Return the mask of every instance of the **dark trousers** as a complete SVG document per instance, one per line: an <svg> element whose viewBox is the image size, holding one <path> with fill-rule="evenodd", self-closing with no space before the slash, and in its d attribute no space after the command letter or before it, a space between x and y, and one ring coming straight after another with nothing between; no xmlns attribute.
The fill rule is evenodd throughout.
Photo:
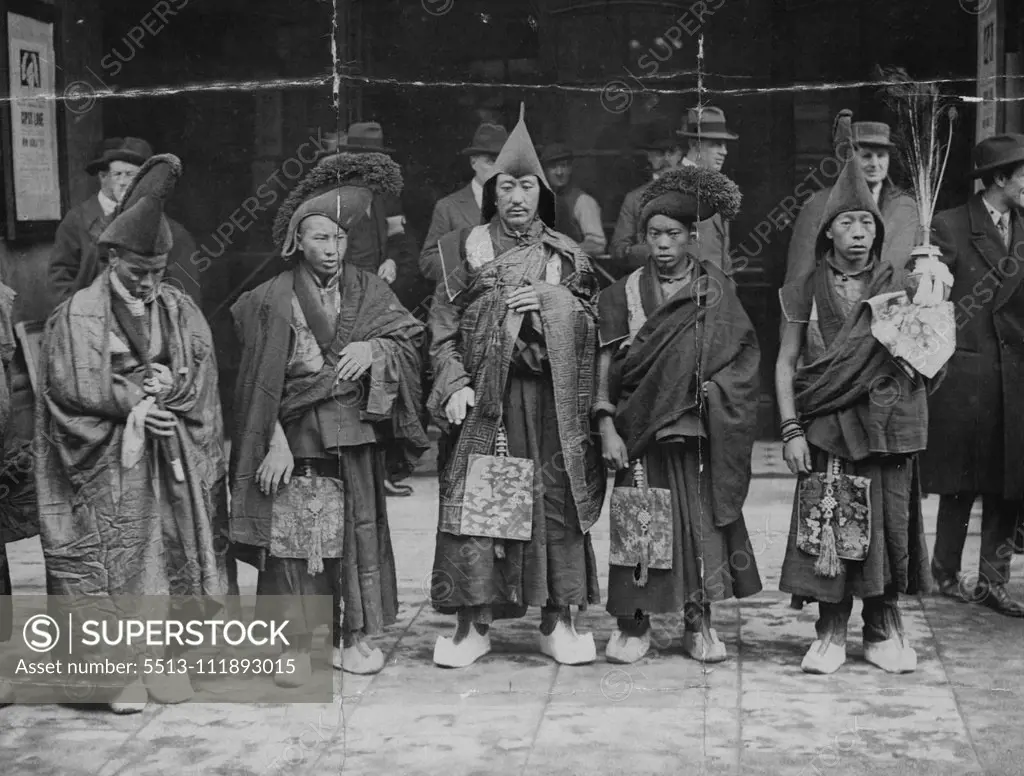
<svg viewBox="0 0 1024 776"><path fill-rule="evenodd" d="M1013 556L1013 541L1021 509L1021 501L1007 500L992 494L982 494L983 505L979 578L995 585L1005 585L1009 579L1010 564ZM962 554L967 534L970 513L977 494L971 493L960 493L953 495L942 495L940 499L933 559L936 567L945 574L954 575L960 571Z"/></svg>

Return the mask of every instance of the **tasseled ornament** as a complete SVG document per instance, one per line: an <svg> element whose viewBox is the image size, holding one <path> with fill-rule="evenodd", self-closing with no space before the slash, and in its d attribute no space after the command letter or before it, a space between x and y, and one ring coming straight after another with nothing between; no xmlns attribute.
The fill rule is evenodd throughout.
<svg viewBox="0 0 1024 776"><path fill-rule="evenodd" d="M324 571L324 565L322 555L322 530L320 518L322 510L322 506L320 509L310 508L311 524L310 544L307 559L307 572L312 576L316 576ZM320 503L315 498L314 503Z"/></svg>
<svg viewBox="0 0 1024 776"><path fill-rule="evenodd" d="M821 538L818 557L814 570L817 575L827 578L836 578L841 570L840 560L837 553L835 533L830 522L823 522L821 532Z"/></svg>
<svg viewBox="0 0 1024 776"><path fill-rule="evenodd" d="M494 557L499 560L502 560L506 558L506 553L504 541L496 539L493 542Z"/></svg>
<svg viewBox="0 0 1024 776"><path fill-rule="evenodd" d="M634 574L634 586L642 588L647 585L649 578L649 573L651 550L651 541L648 536L641 544L640 548L641 554L641 559Z"/></svg>

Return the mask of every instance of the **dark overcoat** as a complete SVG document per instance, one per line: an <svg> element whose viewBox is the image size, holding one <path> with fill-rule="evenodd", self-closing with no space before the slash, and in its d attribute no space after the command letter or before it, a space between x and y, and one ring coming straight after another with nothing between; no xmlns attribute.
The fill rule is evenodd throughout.
<svg viewBox="0 0 1024 776"><path fill-rule="evenodd" d="M951 298L956 308L956 350L948 364L946 377L929 400L930 419L927 450L922 459L923 490L930 493L947 494L962 492L996 494L1014 500L1024 496L1024 340L1024 222L1019 213L1012 214L1010 248L1005 247L979 193L964 205L938 214L933 221L932 234L955 278Z"/></svg>

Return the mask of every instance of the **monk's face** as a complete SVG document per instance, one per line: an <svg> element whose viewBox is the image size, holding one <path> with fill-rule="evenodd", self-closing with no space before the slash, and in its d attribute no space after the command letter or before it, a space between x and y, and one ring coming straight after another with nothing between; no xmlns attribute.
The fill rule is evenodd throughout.
<svg viewBox="0 0 1024 776"><path fill-rule="evenodd" d="M518 231L526 228L535 218L539 206L540 186L537 176L529 175L518 178L503 173L498 176L496 184L497 209L500 217L507 227Z"/></svg>
<svg viewBox="0 0 1024 776"><path fill-rule="evenodd" d="M872 212L865 211L849 211L838 215L833 221L826 234L832 241L836 254L845 259L856 262L866 260L874 243L876 231L876 223Z"/></svg>
<svg viewBox="0 0 1024 776"><path fill-rule="evenodd" d="M306 262L315 274L322 279L330 278L339 272L347 249L347 232L330 219L321 215L313 215L304 219L300 227L300 235L299 247Z"/></svg>
<svg viewBox="0 0 1024 776"><path fill-rule="evenodd" d="M682 266L688 255L691 235L691 227L686 224L664 215L653 215L648 221L646 233L646 242L656 263L664 273Z"/></svg>
<svg viewBox="0 0 1024 776"><path fill-rule="evenodd" d="M167 254L154 257L144 257L125 250L112 251L109 260L111 269L130 294L139 299L151 299L157 287L162 280L166 269L168 258Z"/></svg>

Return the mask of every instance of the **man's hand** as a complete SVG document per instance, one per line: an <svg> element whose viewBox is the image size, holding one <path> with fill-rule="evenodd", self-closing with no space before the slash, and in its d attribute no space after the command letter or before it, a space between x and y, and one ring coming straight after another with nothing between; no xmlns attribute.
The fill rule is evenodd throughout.
<svg viewBox="0 0 1024 776"><path fill-rule="evenodd" d="M521 313L536 312L540 312L540 299L536 287L530 285L513 290L507 297L507 306L514 312Z"/></svg>
<svg viewBox="0 0 1024 776"><path fill-rule="evenodd" d="M616 472L625 469L629 464L627 448L624 441L615 428L613 420L607 416L602 419L600 428L602 447L602 455L605 465Z"/></svg>
<svg viewBox="0 0 1024 776"><path fill-rule="evenodd" d="M148 395L157 396L165 394L169 392L173 386L173 379L170 370L166 367L160 364L152 364L149 376L144 379L143 384L143 391Z"/></svg>
<svg viewBox="0 0 1024 776"><path fill-rule="evenodd" d="M280 444L276 439L271 445L270 449L257 471L256 480L261 492L265 495L275 495L281 485L287 485L290 481L294 466L294 458L286 442Z"/></svg>
<svg viewBox="0 0 1024 776"><path fill-rule="evenodd" d="M812 470L811 456L808 444L804 436L799 436L785 443L783 453L785 461L792 474L809 474Z"/></svg>
<svg viewBox="0 0 1024 776"><path fill-rule="evenodd" d="M468 413L468 407L475 407L475 391L470 387L465 387L455 392L449 399L446 405L445 410L446 416L449 422L455 425L461 425Z"/></svg>
<svg viewBox="0 0 1024 776"><path fill-rule="evenodd" d="M378 270L378 276L390 285L393 283L397 276L397 265L393 259L387 258L380 266Z"/></svg>
<svg viewBox="0 0 1024 776"><path fill-rule="evenodd" d="M144 426L147 432L155 436L162 437L169 437L174 434L177 423L175 416L169 411L152 406L145 415Z"/></svg>
<svg viewBox="0 0 1024 776"><path fill-rule="evenodd" d="M368 342L355 342L349 344L342 350L336 370L337 379L352 381L360 379L372 365L373 358L372 345Z"/></svg>

